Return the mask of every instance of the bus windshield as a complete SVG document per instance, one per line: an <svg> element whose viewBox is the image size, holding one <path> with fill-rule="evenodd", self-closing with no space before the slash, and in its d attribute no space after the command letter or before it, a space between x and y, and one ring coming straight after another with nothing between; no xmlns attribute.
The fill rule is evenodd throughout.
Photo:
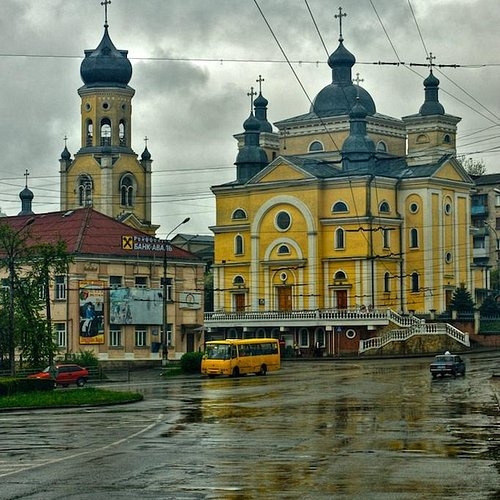
<svg viewBox="0 0 500 500"><path fill-rule="evenodd" d="M229 359L230 357L229 352L230 354L230 344L207 344L206 349L206 359Z"/></svg>

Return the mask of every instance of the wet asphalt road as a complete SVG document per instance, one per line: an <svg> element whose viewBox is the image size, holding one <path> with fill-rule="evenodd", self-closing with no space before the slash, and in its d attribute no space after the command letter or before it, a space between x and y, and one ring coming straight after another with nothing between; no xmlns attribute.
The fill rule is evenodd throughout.
<svg viewBox="0 0 500 500"><path fill-rule="evenodd" d="M500 372L500 354L467 355L467 376L432 380L428 370L430 358L360 361L285 362L282 371L262 377L250 376L237 379L205 379L197 376L163 380L155 370L142 377L132 375L131 382L105 384L109 387L138 390L144 394L145 401L131 405L103 408L0 413L0 499L47 499L282 499L493 499L500 498L500 418L499 407L500 379L491 375Z"/></svg>

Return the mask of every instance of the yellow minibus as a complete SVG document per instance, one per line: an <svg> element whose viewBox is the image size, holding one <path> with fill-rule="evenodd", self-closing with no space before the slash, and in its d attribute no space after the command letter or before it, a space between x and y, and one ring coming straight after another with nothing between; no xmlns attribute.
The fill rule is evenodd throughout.
<svg viewBox="0 0 500 500"><path fill-rule="evenodd" d="M225 375L236 377L250 373L254 373L257 375L264 375L269 371L274 371L280 369L280 352L278 339L270 338L254 338L252 339L231 339L211 341L206 342L205 354L204 354L201 365L201 374L210 377L214 377L218 375Z"/></svg>

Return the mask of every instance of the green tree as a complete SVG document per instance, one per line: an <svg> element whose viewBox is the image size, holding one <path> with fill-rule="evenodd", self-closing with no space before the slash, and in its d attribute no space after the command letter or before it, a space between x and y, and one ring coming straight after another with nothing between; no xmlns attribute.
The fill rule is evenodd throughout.
<svg viewBox="0 0 500 500"><path fill-rule="evenodd" d="M482 303L479 309L482 316L498 316L500 313L500 308L494 296L495 295L488 295Z"/></svg>
<svg viewBox="0 0 500 500"><path fill-rule="evenodd" d="M459 313L469 312L473 311L475 306L474 302L470 293L466 288L464 283L461 283L459 287L455 289L452 297L450 303L450 309L455 310Z"/></svg>
<svg viewBox="0 0 500 500"><path fill-rule="evenodd" d="M65 242L28 244L29 226L35 219L30 219L17 231L8 224L0 220L0 268L4 268L8 275L8 290L0 295L0 362L3 366L8 356L11 374L15 374L15 351L20 351L20 361L37 367L46 362L52 363L57 347L54 341L54 335L51 317L50 286L54 275L65 273L73 257L67 253Z"/></svg>
<svg viewBox="0 0 500 500"><path fill-rule="evenodd" d="M36 288L42 291L41 295L44 297L45 307L45 331L42 337L42 351L48 355L48 363L52 364L55 352L54 345L54 336L51 312L50 289L55 275L66 274L68 269L68 265L73 261L73 258L67 251L66 243L62 240L52 244L46 243L42 243L32 246L29 250L31 269L30 277Z"/></svg>

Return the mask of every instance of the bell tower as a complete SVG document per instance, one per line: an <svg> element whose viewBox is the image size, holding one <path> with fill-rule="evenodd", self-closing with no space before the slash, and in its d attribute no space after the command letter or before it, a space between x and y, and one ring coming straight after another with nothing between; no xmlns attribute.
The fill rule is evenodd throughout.
<svg viewBox="0 0 500 500"><path fill-rule="evenodd" d="M101 3L105 8L104 34L97 48L85 51L85 57L80 66L80 74L84 85L77 90L81 100L81 143L80 148L72 160L66 145L60 157L61 210L68 210L92 205L95 210L122 221L136 228L153 234L158 226L151 225L151 156L146 146L140 161L131 146L132 138L131 124L132 120L132 99L136 91L128 85L132 75L132 66L127 56L128 51L117 49L110 38L107 11L109 1L105 0Z"/></svg>

